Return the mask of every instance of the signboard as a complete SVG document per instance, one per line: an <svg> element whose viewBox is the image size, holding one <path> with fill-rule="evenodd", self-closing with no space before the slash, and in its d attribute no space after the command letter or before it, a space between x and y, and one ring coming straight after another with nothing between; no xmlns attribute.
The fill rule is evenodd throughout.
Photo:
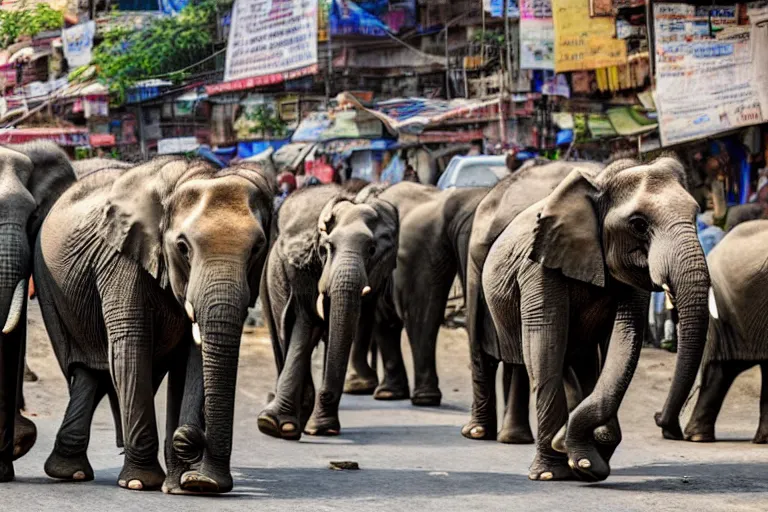
<svg viewBox="0 0 768 512"><path fill-rule="evenodd" d="M95 21L91 21L66 29L62 30L62 39L64 55L70 68L77 68L83 66L89 65L92 57L91 53L93 46L93 39L95 32Z"/></svg>
<svg viewBox="0 0 768 512"><path fill-rule="evenodd" d="M554 69L554 45L555 37L550 0L522 0L521 4L520 19L520 69L543 69L550 70Z"/></svg>
<svg viewBox="0 0 768 512"><path fill-rule="evenodd" d="M752 24L737 26L735 9L711 9L720 17L711 19L713 26L720 27L719 31L710 31L709 12L697 12L697 7L686 4L655 4L654 8L656 48L656 103L658 107L662 145L666 146L704 137L720 132L763 122L767 118L764 103L768 98L768 79L764 71L768 65L768 23L761 25L761 18L752 19Z"/></svg>
<svg viewBox="0 0 768 512"><path fill-rule="evenodd" d="M158 140L157 147L158 153L159 155L172 154L180 154L195 151L200 145L196 137L178 137L176 138L167 138Z"/></svg>
<svg viewBox="0 0 768 512"><path fill-rule="evenodd" d="M552 7L555 35L555 71L559 73L566 72L597 69L607 67L627 64L627 50L625 41L615 39L615 21L613 17L590 17L590 0L552 0Z"/></svg>
<svg viewBox="0 0 768 512"><path fill-rule="evenodd" d="M268 0L236 0L232 12L232 19L225 65L225 81L235 84L218 84L220 88L214 86L207 89L208 94L238 90L281 82L287 79L317 73L318 2L311 0L290 0L275 2Z"/></svg>

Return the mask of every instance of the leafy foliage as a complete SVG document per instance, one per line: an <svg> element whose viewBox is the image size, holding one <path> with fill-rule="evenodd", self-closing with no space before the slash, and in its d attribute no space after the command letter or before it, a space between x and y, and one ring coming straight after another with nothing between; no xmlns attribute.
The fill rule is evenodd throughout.
<svg viewBox="0 0 768 512"><path fill-rule="evenodd" d="M33 37L41 32L62 28L64 25L64 17L62 13L45 4L37 4L34 9L10 10L0 10L0 49L6 48L18 41L21 37L26 36Z"/></svg>
<svg viewBox="0 0 768 512"><path fill-rule="evenodd" d="M125 25L113 24L104 34L102 42L94 48L92 63L96 67L100 81L108 86L115 100L120 104L124 101L127 89L140 80L161 77L174 81L181 81L185 76L186 70L211 55L215 35L216 5L215 0L206 0L196 4L191 3L176 16L164 16L153 19L140 30Z"/></svg>

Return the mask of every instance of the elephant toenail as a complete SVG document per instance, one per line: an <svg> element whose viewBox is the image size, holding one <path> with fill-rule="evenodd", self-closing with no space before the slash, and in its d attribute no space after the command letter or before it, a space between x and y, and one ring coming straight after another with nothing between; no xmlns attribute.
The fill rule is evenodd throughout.
<svg viewBox="0 0 768 512"><path fill-rule="evenodd" d="M548 481L553 479L553 473L551 472L543 472L542 474L541 472L539 479L543 481Z"/></svg>
<svg viewBox="0 0 768 512"><path fill-rule="evenodd" d="M296 426L291 423L287 423L282 426L282 431L286 433L291 433L295 431L296 430Z"/></svg>
<svg viewBox="0 0 768 512"><path fill-rule="evenodd" d="M73 480L84 480L85 478L85 473L82 471L76 471L72 476Z"/></svg>
<svg viewBox="0 0 768 512"><path fill-rule="evenodd" d="M473 438L479 438L483 437L485 433L485 429L482 427L477 426L471 429L470 433Z"/></svg>
<svg viewBox="0 0 768 512"><path fill-rule="evenodd" d="M580 468L587 469L591 467L591 462L587 459L583 459L579 460L578 464Z"/></svg>
<svg viewBox="0 0 768 512"><path fill-rule="evenodd" d="M126 481L124 480L118 480L118 485L121 487L125 488L126 486Z"/></svg>
<svg viewBox="0 0 768 512"><path fill-rule="evenodd" d="M568 464L571 469L575 469L575 464L573 460L571 459L569 459L568 462Z"/></svg>
<svg viewBox="0 0 768 512"><path fill-rule="evenodd" d="M128 484L128 488L132 490L142 490L143 488L143 484L138 480L131 480Z"/></svg>

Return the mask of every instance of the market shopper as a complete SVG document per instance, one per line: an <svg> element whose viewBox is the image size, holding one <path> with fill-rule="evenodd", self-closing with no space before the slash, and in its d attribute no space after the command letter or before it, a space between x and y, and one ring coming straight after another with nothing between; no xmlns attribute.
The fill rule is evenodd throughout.
<svg viewBox="0 0 768 512"><path fill-rule="evenodd" d="M274 208L276 212L284 200L289 195L297 189L295 176L286 170L278 175L277 180L278 186L280 191L278 196L275 199Z"/></svg>

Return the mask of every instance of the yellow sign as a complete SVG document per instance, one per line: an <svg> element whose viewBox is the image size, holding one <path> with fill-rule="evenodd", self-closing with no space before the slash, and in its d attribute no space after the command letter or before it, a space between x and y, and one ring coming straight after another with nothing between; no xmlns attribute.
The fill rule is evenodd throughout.
<svg viewBox="0 0 768 512"><path fill-rule="evenodd" d="M552 8L555 36L555 71L559 73L595 69L627 64L626 41L615 39L615 19L611 17L590 17L589 0L552 0Z"/></svg>
<svg viewBox="0 0 768 512"><path fill-rule="evenodd" d="M327 42L329 38L329 34L328 33L330 29L329 25L330 7L331 9L330 0L319 0L318 5L318 42Z"/></svg>

